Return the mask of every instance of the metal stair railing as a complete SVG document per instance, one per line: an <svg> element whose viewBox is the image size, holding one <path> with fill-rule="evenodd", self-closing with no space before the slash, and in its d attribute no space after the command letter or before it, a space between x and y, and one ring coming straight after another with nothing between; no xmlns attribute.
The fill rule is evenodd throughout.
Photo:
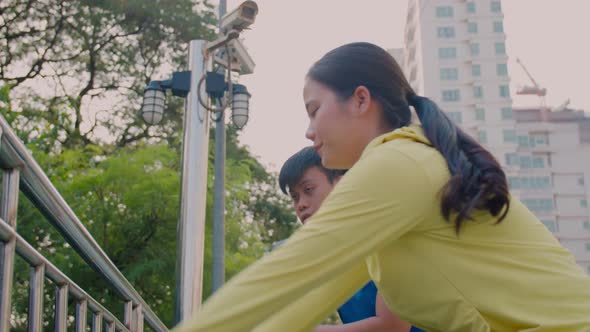
<svg viewBox="0 0 590 332"><path fill-rule="evenodd" d="M45 277L51 280L56 287L55 306L55 332L66 332L67 299L70 295L75 301L75 332L86 332L87 323L91 323L91 332L143 332L144 320L154 332L168 332L167 328L113 263L83 225L20 140L14 133L4 118L0 115L0 167L3 171L0 204L0 332L10 332L11 298L15 255L22 257L30 266L29 300L28 307L28 332L42 332L43 290ZM124 302L124 316L122 322L71 280L21 237L16 230L18 199L20 190L62 235L69 245L105 280L115 289ZM92 322L86 322L88 310L92 313Z"/></svg>

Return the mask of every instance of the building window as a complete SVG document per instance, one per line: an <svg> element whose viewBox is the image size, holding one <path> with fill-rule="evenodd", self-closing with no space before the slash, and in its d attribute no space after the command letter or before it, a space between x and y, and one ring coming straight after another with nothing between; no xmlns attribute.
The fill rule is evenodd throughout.
<svg viewBox="0 0 590 332"><path fill-rule="evenodd" d="M510 96L509 89L508 85L502 85L500 86L499 87L499 93L500 97L505 98L509 98Z"/></svg>
<svg viewBox="0 0 590 332"><path fill-rule="evenodd" d="M478 32L478 27L476 22L468 22L468 33L474 34Z"/></svg>
<svg viewBox="0 0 590 332"><path fill-rule="evenodd" d="M552 232L553 233L557 232L557 226L555 221L551 220L542 220L542 222L548 230Z"/></svg>
<svg viewBox="0 0 590 332"><path fill-rule="evenodd" d="M540 157L533 157L532 160L532 167L535 168L544 168L544 159Z"/></svg>
<svg viewBox="0 0 590 332"><path fill-rule="evenodd" d="M583 208L587 208L587 201L586 199L582 199L581 201L580 199L580 206Z"/></svg>
<svg viewBox="0 0 590 332"><path fill-rule="evenodd" d="M458 78L458 72L457 68L441 68L440 71L440 79L443 80L457 80Z"/></svg>
<svg viewBox="0 0 590 332"><path fill-rule="evenodd" d="M523 199L522 202L526 205L529 210L536 212L549 212L553 210L554 209L553 204L553 200L551 199Z"/></svg>
<svg viewBox="0 0 590 332"><path fill-rule="evenodd" d="M442 100L445 101L450 102L459 101L460 99L460 92L458 89L455 89L451 90L443 90L442 93Z"/></svg>
<svg viewBox="0 0 590 332"><path fill-rule="evenodd" d="M503 23L500 21L495 21L497 22L493 22L493 31L496 33L503 33Z"/></svg>
<svg viewBox="0 0 590 332"><path fill-rule="evenodd" d="M444 48L439 48L439 58L444 59L449 59L456 58L456 48L452 47L448 47Z"/></svg>
<svg viewBox="0 0 590 332"><path fill-rule="evenodd" d="M578 183L580 186L584 186L585 184L584 178L583 176L578 178Z"/></svg>
<svg viewBox="0 0 590 332"><path fill-rule="evenodd" d="M440 7L436 7L436 15L438 18L453 17L453 7L449 6L438 6Z"/></svg>
<svg viewBox="0 0 590 332"><path fill-rule="evenodd" d="M510 189L516 190L520 189L520 179L517 177L508 177L508 184Z"/></svg>
<svg viewBox="0 0 590 332"><path fill-rule="evenodd" d="M584 229L588 231L590 231L590 221L584 221L583 224Z"/></svg>
<svg viewBox="0 0 590 332"><path fill-rule="evenodd" d="M511 107L501 108L502 115L502 119L505 120L509 120L513 119L513 112Z"/></svg>
<svg viewBox="0 0 590 332"><path fill-rule="evenodd" d="M485 109L481 108L477 108L475 111L475 116L476 120L481 121L485 121Z"/></svg>
<svg viewBox="0 0 590 332"><path fill-rule="evenodd" d="M503 138L504 142L509 143L515 143L517 140L517 138L515 130L503 130Z"/></svg>
<svg viewBox="0 0 590 332"><path fill-rule="evenodd" d="M439 38L454 38L455 36L455 31L454 27L438 27L437 30L437 34Z"/></svg>
<svg viewBox="0 0 590 332"><path fill-rule="evenodd" d="M478 131L478 141L483 144L487 143L487 132L483 130L479 130L481 131Z"/></svg>
<svg viewBox="0 0 590 332"><path fill-rule="evenodd" d="M548 189L552 186L551 185L549 177L523 177L519 180L521 181L522 188L526 190L541 190Z"/></svg>
<svg viewBox="0 0 590 332"><path fill-rule="evenodd" d="M474 86L473 89L473 94L475 98L483 98L483 88L480 86Z"/></svg>
<svg viewBox="0 0 590 332"><path fill-rule="evenodd" d="M535 134L531 136L531 140L535 141L534 142L533 145L536 146L540 146L544 145L545 146L549 144L549 139L548 134L540 133L542 134Z"/></svg>
<svg viewBox="0 0 590 332"><path fill-rule="evenodd" d="M590 243L586 243L586 245L585 246L587 251L590 251Z"/></svg>
<svg viewBox="0 0 590 332"><path fill-rule="evenodd" d="M521 158L520 156L520 164L521 168L525 169L529 169L532 168L532 162L531 157L526 156L522 156Z"/></svg>
<svg viewBox="0 0 590 332"><path fill-rule="evenodd" d="M461 124L462 122L462 113L460 112L447 112L447 114L450 119L457 124Z"/></svg>
<svg viewBox="0 0 590 332"><path fill-rule="evenodd" d="M500 76L507 76L508 73L507 68L507 64L503 63L499 64L497 64L497 75Z"/></svg>
<svg viewBox="0 0 590 332"><path fill-rule="evenodd" d="M519 165L519 157L517 154L513 153L507 153L506 155L505 153L506 164L509 165Z"/></svg>
<svg viewBox="0 0 590 332"><path fill-rule="evenodd" d="M500 1L492 1L490 4L490 8L491 12L497 13L501 12L501 5Z"/></svg>
<svg viewBox="0 0 590 332"><path fill-rule="evenodd" d="M495 54L498 55L504 55L506 54L505 43L503 42L497 42L499 43L495 43Z"/></svg>
<svg viewBox="0 0 590 332"><path fill-rule="evenodd" d="M480 54L480 51L479 44L475 43L471 44L470 45L470 53L472 56L476 56Z"/></svg>
<svg viewBox="0 0 590 332"><path fill-rule="evenodd" d="M472 76L477 77L481 76L481 66L478 64L474 65L472 65L471 70Z"/></svg>
<svg viewBox="0 0 590 332"><path fill-rule="evenodd" d="M526 177L523 177L519 180L521 181L522 189L523 189L527 190L532 189L531 186L532 185L528 182L533 182L528 180L530 179Z"/></svg>
<svg viewBox="0 0 590 332"><path fill-rule="evenodd" d="M475 13L476 11L476 4L473 2L469 2L465 5L467 5L467 12L470 13Z"/></svg>

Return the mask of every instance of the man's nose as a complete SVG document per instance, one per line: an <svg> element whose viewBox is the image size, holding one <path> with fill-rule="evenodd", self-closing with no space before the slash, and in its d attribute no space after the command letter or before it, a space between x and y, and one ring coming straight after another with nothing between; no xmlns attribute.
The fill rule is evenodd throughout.
<svg viewBox="0 0 590 332"><path fill-rule="evenodd" d="M304 198L299 198L299 199L296 205L296 210L298 211L302 211L308 208L309 205L308 204L307 200Z"/></svg>

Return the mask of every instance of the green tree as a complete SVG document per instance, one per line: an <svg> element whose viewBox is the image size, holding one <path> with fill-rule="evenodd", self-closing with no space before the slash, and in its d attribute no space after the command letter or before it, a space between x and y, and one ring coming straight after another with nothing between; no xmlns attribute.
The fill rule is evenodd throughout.
<svg viewBox="0 0 590 332"><path fill-rule="evenodd" d="M0 0L0 110L77 215L109 256L166 324L172 324L176 237L180 184L180 159L182 126L182 99L167 100L166 116L161 126L147 127L135 113L141 103L141 93L149 79L162 76L158 68L182 68L186 66L187 42L192 39L210 39L215 21L211 6L206 1L112 0ZM268 172L238 141L238 133L230 128L227 141L226 222L226 274L229 278L262 255L274 241L287 237L296 226L296 220L285 197L278 194L275 175ZM18 230L31 244L106 307L121 317L122 303L112 290L83 261L22 194L19 204ZM210 294L213 151L210 147L204 286L204 298ZM28 266L18 263L17 268L15 313L26 313L26 291L28 284ZM47 330L51 329L51 305L45 305ZM14 330L24 330L27 324L15 322ZM51 289L46 285L46 292L51 299Z"/></svg>
<svg viewBox="0 0 590 332"><path fill-rule="evenodd" d="M107 140L119 147L147 138L174 139L180 130L181 113L178 101L169 101L169 115L160 127L147 127L135 113L141 103L142 92L151 77L166 74L157 70L163 67L181 68L186 66L187 42L193 39L211 39L216 18L208 1L184 0L169 1L149 0L120 1L116 0L0 0L0 80L11 85L15 106L11 124L29 133L22 138L27 142L35 142L44 149L64 147L73 148Z"/></svg>
<svg viewBox="0 0 590 332"><path fill-rule="evenodd" d="M85 226L113 261L167 325L172 323L173 306L174 274L176 259L176 226L178 219L180 180L180 154L166 142L155 145L141 144L114 150L91 144L75 149L62 148L60 153L48 152L30 142L31 153ZM287 199L278 193L275 175L268 173L246 148L239 145L236 131L230 127L227 140L226 225L226 274L228 279L261 256L275 240L287 237L295 227L296 221ZM21 195L18 218L18 231L54 264L109 309L121 317L123 304L106 283L89 268L23 195ZM204 298L208 297L211 290L211 267L213 156L211 151L209 158L209 167L204 287ZM26 313L26 289L28 285L27 264L20 264L14 291L22 296L15 303L15 312ZM4 113L10 109L8 88L4 87L0 91L0 100ZM51 328L51 306L46 305L47 329ZM15 329L24 329L26 325L24 319ZM48 296L52 290L47 286Z"/></svg>

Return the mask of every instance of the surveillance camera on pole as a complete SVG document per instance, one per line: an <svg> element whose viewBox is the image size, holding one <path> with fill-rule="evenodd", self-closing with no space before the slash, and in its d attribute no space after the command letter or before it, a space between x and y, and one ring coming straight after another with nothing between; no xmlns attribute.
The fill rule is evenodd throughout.
<svg viewBox="0 0 590 332"><path fill-rule="evenodd" d="M256 16L258 12L258 8L257 4L253 1L246 1L241 4L235 9L221 18L220 27L221 31L225 33L231 30L241 31L247 28L254 23Z"/></svg>

